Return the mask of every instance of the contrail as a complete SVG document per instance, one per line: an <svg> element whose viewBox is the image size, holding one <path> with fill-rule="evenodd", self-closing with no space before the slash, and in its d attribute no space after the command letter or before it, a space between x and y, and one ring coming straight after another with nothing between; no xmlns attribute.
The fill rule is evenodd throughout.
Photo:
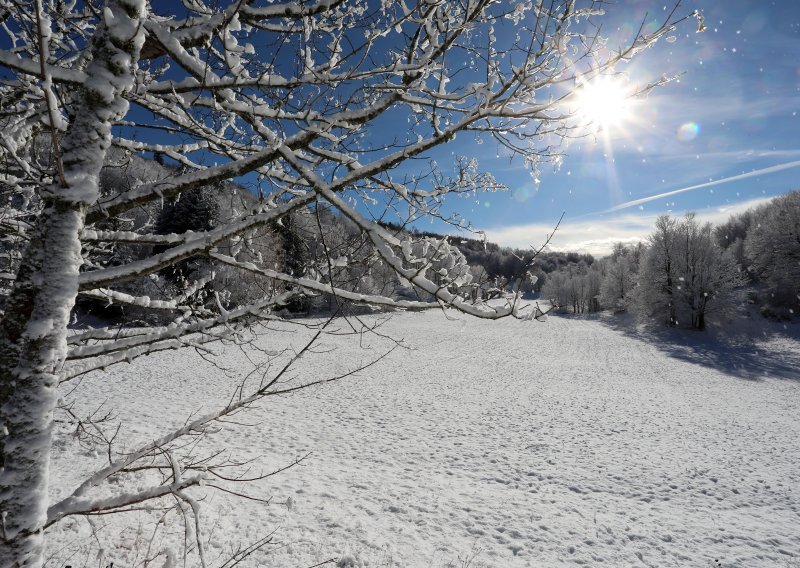
<svg viewBox="0 0 800 568"><path fill-rule="evenodd" d="M634 206L682 193L702 188L720 185L726 183L745 179L797 167L800 167L800 160L798 160L764 168L725 178L671 191L626 202L619 204L604 211L601 213L608 213L617 211Z"/></svg>

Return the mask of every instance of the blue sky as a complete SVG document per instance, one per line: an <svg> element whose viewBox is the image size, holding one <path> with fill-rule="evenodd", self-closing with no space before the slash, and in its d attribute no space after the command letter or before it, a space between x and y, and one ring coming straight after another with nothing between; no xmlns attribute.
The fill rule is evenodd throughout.
<svg viewBox="0 0 800 568"><path fill-rule="evenodd" d="M800 58L800 1L696 0L683 3L682 10L703 12L708 30L697 34L694 21L684 23L672 43L663 41L626 67L619 67L631 84L648 83L664 74L681 78L650 93L631 107L629 120L610 127L606 138L602 133L575 141L565 148L565 159L558 171L544 164L538 188L519 160L510 160L492 144L449 146L448 153L469 152L480 160L480 165L510 187L510 192L484 194L470 202L456 200L456 206L477 228L485 230L489 239L504 245L524 247L541 243L564 210L564 220L552 248L578 250L603 255L616 240L631 241L647 236L658 214L692 211L713 222L724 221L732 213L800 187ZM623 36L645 16L658 18L665 3L648 0L622 0L610 6L603 33L612 40Z"/></svg>
<svg viewBox="0 0 800 568"><path fill-rule="evenodd" d="M800 14L800 0L684 0L678 11L686 15L697 9L704 14L707 31L697 34L694 19L683 22L670 42L665 39L630 63L619 67L629 85L644 85L665 75L680 77L632 104L628 119L609 126L605 134L590 135L562 147L565 157L559 169L543 164L537 185L520 159L512 159L491 140L479 145L467 134L429 156L444 166L460 155L478 158L481 170L493 173L510 191L478 195L478 199L452 199L448 207L461 213L475 228L484 230L490 240L509 246L524 247L541 244L564 211L565 218L552 244L554 249L582 251L602 256L615 241L635 241L647 236L658 214L694 211L703 219L719 222L736 212L800 187ZM667 15L665 4L671 7L674 0L618 0L607 4L602 31L611 46L629 41L642 21L657 27ZM405 134L405 116L380 123L372 133L379 136ZM452 232L451 225L421 222L419 228ZM404 172L426 167L422 161L403 165ZM175 0L156 4L162 9L177 7ZM142 139L155 135L144 131Z"/></svg>

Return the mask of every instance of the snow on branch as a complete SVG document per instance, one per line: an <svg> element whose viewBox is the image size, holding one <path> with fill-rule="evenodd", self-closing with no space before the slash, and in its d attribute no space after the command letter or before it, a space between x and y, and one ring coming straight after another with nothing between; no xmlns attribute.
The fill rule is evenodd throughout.
<svg viewBox="0 0 800 568"><path fill-rule="evenodd" d="M249 407L264 397L285 394L295 390L340 380L366 370L385 358L394 348L344 373L331 377L311 380L296 386L285 386L280 382L292 366L305 355L318 340L333 319L326 321L300 350L292 357L269 379L264 378L256 390L248 395L244 393L244 382L234 393L229 404L210 413L189 421L182 426L124 455L85 479L70 495L48 508L45 528L67 516L94 513L127 507L134 504L156 499L203 483L213 476L226 479L203 461L192 466L202 472L193 476L186 476L169 449L176 441L188 435L204 435L209 425ZM173 472L171 482L165 483L132 493L127 493L106 498L88 496L91 491L115 475L130 470L143 459L151 459L157 456L165 457ZM161 469L165 465L156 463L142 467L146 469ZM254 481L277 473L282 470L254 477ZM199 510L193 506L196 517Z"/></svg>
<svg viewBox="0 0 800 568"><path fill-rule="evenodd" d="M505 305L475 304L466 299L475 288L465 256L446 238L420 237L400 228L426 217L468 228L465 219L444 213L447 198L507 189L493 174L479 172L476 159L458 156L452 169L432 163L431 154L464 135L521 157L535 178L543 161L557 163L565 142L580 134L570 106L585 80L611 73L694 16L703 31L702 15L678 15L679 1L657 29L643 26L616 44L601 35L603 14L596 1L514 2L488 0L399 2L356 0L182 2L181 9L142 0L92 2L23 0L1 3L0 98L0 287L6 295L0 338L0 382L13 386L0 392L1 507L9 553L0 552L0 564L41 566L44 547L43 527L69 515L123 509L144 500L172 495L198 523L199 513L188 489L203 479L176 468L168 482L103 501L77 494L48 509L48 467L58 383L148 354L188 346L204 352L213 341L239 341L242 331L256 322L357 304L376 309L420 310L444 305L481 318L520 317L518 281ZM143 449L171 467L176 464L157 450L175 438ZM670 79L658 77L640 89L641 93ZM67 331L88 322L96 328Z"/></svg>

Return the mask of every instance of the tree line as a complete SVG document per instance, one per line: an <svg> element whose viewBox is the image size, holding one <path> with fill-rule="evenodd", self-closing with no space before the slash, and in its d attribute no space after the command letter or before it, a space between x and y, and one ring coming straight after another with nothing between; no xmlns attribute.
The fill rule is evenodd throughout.
<svg viewBox="0 0 800 568"><path fill-rule="evenodd" d="M617 312L631 312L643 319L657 319L668 325L703 330L710 319L738 314L744 301L757 305L764 316L790 320L800 312L800 191L794 191L731 218L718 226L701 222L691 213L682 218L663 215L657 219L654 230L644 242L631 245L617 243L610 255L590 265L584 263L559 269L551 275L542 289L542 295L561 310L582 313L607 309Z"/></svg>
<svg viewBox="0 0 800 568"><path fill-rule="evenodd" d="M380 224L397 238L415 243L415 253L427 259L434 280L444 283L454 292L475 301L501 295L516 284L520 293L539 293L560 310L578 314L603 310L633 313L643 318L660 318L667 325L704 329L708 318L733 313L746 297L770 317L791 318L800 311L800 192L796 191L732 217L722 225L701 224L692 214L680 219L666 215L657 219L654 232L643 242L631 244L616 243L610 255L598 260L588 253L544 251L530 264L530 251L501 246L478 238L447 235L390 222ZM430 301L433 296L414 288L385 263L358 225L323 205L288 213L284 218L226 242L221 250L250 262L268 266L296 278L308 278L355 294ZM74 319L79 323L92 316L118 323L144 321L160 323L165 313L149 309L153 303L180 296L185 304L199 310L217 304L229 310L270 293L284 293L294 286L262 274L237 270L210 257L196 257L176 263L150 276L120 284L120 291L133 297L149 297L151 305L119 302L101 294L85 295L77 302ZM259 205L256 194L229 183L228 187L201 186L98 223L99 229L139 233L150 227L158 236L207 231ZM175 166L112 151L109 163L100 171L101 192L132 185L134 179L155 181L175 175ZM171 245L115 242L100 246L88 245L84 253L85 267L124 265L165 251ZM306 292L283 306L292 314L342 310L348 298ZM13 274L21 252L9 234L0 243L0 273Z"/></svg>
<svg viewBox="0 0 800 568"><path fill-rule="evenodd" d="M380 257L373 244L354 222L321 203L314 207L289 212L279 220L227 240L218 247L219 252L298 278L307 278L359 295L430 301L434 296L411 286ZM135 278L119 284L116 297L100 291L79 296L72 317L77 327L98 320L119 325L169 323L171 315L167 310L151 310L154 305L178 297L187 309L202 311L216 308L234 309L269 294L284 293L299 287L264 274L239 270L210 256L197 256L175 263L144 278ZM474 302L499 296L515 285L521 293L539 292L551 276L561 280L566 273L583 273L595 264L593 255L573 252L542 251L531 265L531 250L506 247L482 239L442 234L392 222L380 224L396 238L411 243L435 282ZM216 184L200 186L98 222L98 230L139 234L150 230L164 242L152 244L120 241L86 244L83 255L84 270L108 266L122 266L160 254L175 246L170 236L212 230L259 206L259 195L234 184ZM143 181L154 183L179 174L181 169L158 156L150 160L113 149L99 176L101 196ZM373 308L377 306L357 308L347 298L307 291L282 306L293 315ZM16 272L24 243L8 231L0 241L0 272L10 276ZM123 297L148 299L140 302L124 302ZM10 284L10 278L0 280L0 293L4 284ZM35 199L27 207L35 208ZM581 304L579 311L589 309Z"/></svg>

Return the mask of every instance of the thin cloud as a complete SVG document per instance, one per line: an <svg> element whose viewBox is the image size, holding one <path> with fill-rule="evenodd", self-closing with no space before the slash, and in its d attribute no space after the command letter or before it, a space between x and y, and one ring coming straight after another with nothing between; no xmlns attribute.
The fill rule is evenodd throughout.
<svg viewBox="0 0 800 568"><path fill-rule="evenodd" d="M704 152L665 154L649 156L647 160L654 161L678 161L682 162L699 157L704 160L724 160L726 164L732 161L740 161L757 158L785 158L795 159L800 158L800 149L776 150L759 150L751 149L749 150L738 150L722 152Z"/></svg>
<svg viewBox="0 0 800 568"><path fill-rule="evenodd" d="M668 197L695 190L719 185L781 171L793 168L800 167L800 160L799 160L759 169L733 176L662 193L622 203L603 211L603 213L607 213L614 212Z"/></svg>
<svg viewBox="0 0 800 568"><path fill-rule="evenodd" d="M766 96L755 99L741 95L734 95L710 98L706 96L696 96L672 97L661 93L650 98L651 103L657 105L659 109L660 116L671 121L684 121L689 113L702 118L703 122L707 124L723 121L733 121L742 118L742 109L747 108L746 118L750 120L756 119L760 120L785 116L796 110L796 103L791 97L777 96Z"/></svg>
<svg viewBox="0 0 800 568"><path fill-rule="evenodd" d="M567 221L561 224L549 246L554 250L582 252L598 256L605 256L611 252L615 243L620 242L631 244L645 240L652 231L658 214L654 213L641 214L628 213L610 217L581 221ZM501 245L517 248L538 247L545 242L547 235L553 231L554 225L538 223L486 229L487 240ZM770 201L773 197L763 197L726 205L707 208L696 212L698 221L716 224L724 222L731 216ZM685 211L672 211L672 215L683 215Z"/></svg>

